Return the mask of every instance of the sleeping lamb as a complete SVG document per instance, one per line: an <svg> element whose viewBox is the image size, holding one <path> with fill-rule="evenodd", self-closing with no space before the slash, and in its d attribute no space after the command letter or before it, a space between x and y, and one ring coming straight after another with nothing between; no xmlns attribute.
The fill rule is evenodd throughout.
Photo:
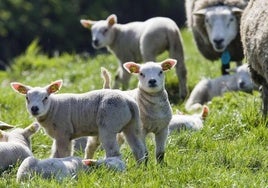
<svg viewBox="0 0 268 188"><path fill-rule="evenodd" d="M120 153L118 145L116 141L116 134L122 131L124 134L132 150L136 160L140 162L145 159L145 147L140 137L140 128L139 109L135 101L130 97L121 92L123 91L106 89L97 90L81 94L54 94L62 87L62 80L58 80L44 87L35 87L27 86L17 82L11 83L11 87L17 92L26 96L27 105L26 103L28 112L44 127L48 135L53 138L52 157L66 157L71 155L71 141L76 138L90 135L93 136L99 135L102 144L106 152L106 157L120 156Z"/></svg>
<svg viewBox="0 0 268 188"><path fill-rule="evenodd" d="M182 41L179 28L173 20L163 17L157 17L149 19L143 22L132 22L125 24L118 24L116 15L112 14L105 20L96 21L86 20L80 20L81 24L86 28L91 28L92 34L92 46L97 49L107 47L111 52L115 54L118 59L120 64L116 78L114 88L118 88L121 81L123 85L123 89L127 89L130 76L123 68L123 63L130 61L141 62L155 61L157 55L167 50L169 51L169 56L177 60L176 69L176 73L179 80L179 95L182 100L187 96L187 71L184 62L184 55Z"/></svg>
<svg viewBox="0 0 268 188"><path fill-rule="evenodd" d="M230 68L229 61L236 61L239 66L244 57L243 52L242 45L239 32L240 18L244 8L246 7L249 0L186 0L185 4L187 19L187 23L192 32L197 46L202 55L206 58L212 61L216 60L221 58L222 62L222 74L229 74L225 69Z"/></svg>
<svg viewBox="0 0 268 188"><path fill-rule="evenodd" d="M226 92L231 91L240 91L251 92L254 90L252 89L257 89L256 85L252 82L251 77L248 66L249 65L245 64L240 66L235 69L235 73L230 75L224 75L220 77L213 79L203 79L195 86L190 95L187 101L186 100L185 109L188 111L196 111L202 109L202 105L209 101L214 97L219 96Z"/></svg>
<svg viewBox="0 0 268 188"><path fill-rule="evenodd" d="M16 164L17 162L21 162L27 157L32 155L30 139L31 135L38 131L39 127L39 123L34 123L23 129L21 128L15 128L12 130L8 132L2 131L0 129L0 172L1 172Z"/></svg>
<svg viewBox="0 0 268 188"><path fill-rule="evenodd" d="M203 128L203 123L206 118L207 117L209 112L209 108L205 105L204 105L201 113L199 114L195 114L191 115L187 114L182 114L181 112L177 112L177 114L173 114L172 118L169 124L169 134L170 134L174 131L178 131L178 132L183 129L191 130L195 131L199 130Z"/></svg>

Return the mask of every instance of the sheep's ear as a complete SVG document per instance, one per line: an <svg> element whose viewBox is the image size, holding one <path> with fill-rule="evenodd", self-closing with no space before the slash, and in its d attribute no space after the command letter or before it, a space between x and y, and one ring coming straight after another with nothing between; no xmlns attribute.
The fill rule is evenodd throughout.
<svg viewBox="0 0 268 188"><path fill-rule="evenodd" d="M161 63L162 70L164 71L172 69L176 64L177 62L177 60L173 59L167 59L162 62Z"/></svg>
<svg viewBox="0 0 268 188"><path fill-rule="evenodd" d="M205 120L209 113L209 110L208 106L204 105L202 110L201 117L204 121Z"/></svg>
<svg viewBox="0 0 268 188"><path fill-rule="evenodd" d="M24 129L23 134L27 139L29 137L38 131L40 126L37 122L35 122L33 123Z"/></svg>
<svg viewBox="0 0 268 188"><path fill-rule="evenodd" d="M95 166L97 164L97 160L91 159L86 159L82 160L83 164L87 166Z"/></svg>
<svg viewBox="0 0 268 188"><path fill-rule="evenodd" d="M208 9L201 9L192 13L194 14L192 15L203 16L206 14L207 10Z"/></svg>
<svg viewBox="0 0 268 188"><path fill-rule="evenodd" d="M123 64L123 67L130 73L139 73L140 71L140 65L134 62L127 62Z"/></svg>
<svg viewBox="0 0 268 188"><path fill-rule="evenodd" d="M82 19L81 18L80 22L83 27L88 28L92 28L90 27L96 23L96 21Z"/></svg>
<svg viewBox="0 0 268 188"><path fill-rule="evenodd" d="M111 26L117 23L117 16L114 14L110 15L107 19L109 27L110 26Z"/></svg>
<svg viewBox="0 0 268 188"><path fill-rule="evenodd" d="M15 127L4 122L0 121L0 130L5 130L14 128Z"/></svg>
<svg viewBox="0 0 268 188"><path fill-rule="evenodd" d="M54 93L55 93L60 90L61 87L63 82L62 80L58 80L56 81L51 83L50 85L46 86L46 89L49 94Z"/></svg>
<svg viewBox="0 0 268 188"><path fill-rule="evenodd" d="M31 88L31 87L24 85L18 82L14 82L10 83L10 84L13 90L21 94L26 95L27 93Z"/></svg>
<svg viewBox="0 0 268 188"><path fill-rule="evenodd" d="M243 12L243 10L237 7L232 7L231 10L233 14L241 15Z"/></svg>

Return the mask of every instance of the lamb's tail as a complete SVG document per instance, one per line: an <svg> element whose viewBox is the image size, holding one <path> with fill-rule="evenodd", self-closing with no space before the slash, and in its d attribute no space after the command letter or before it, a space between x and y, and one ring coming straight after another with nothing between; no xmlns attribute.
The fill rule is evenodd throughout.
<svg viewBox="0 0 268 188"><path fill-rule="evenodd" d="M106 68L102 67L101 68L101 76L104 81L103 86L104 89L111 89L111 77L110 73Z"/></svg>

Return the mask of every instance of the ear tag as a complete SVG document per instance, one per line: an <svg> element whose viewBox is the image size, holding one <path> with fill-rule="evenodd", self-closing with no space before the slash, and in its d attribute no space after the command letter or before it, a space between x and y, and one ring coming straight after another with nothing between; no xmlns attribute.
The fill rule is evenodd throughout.
<svg viewBox="0 0 268 188"><path fill-rule="evenodd" d="M231 57L231 56L228 50L226 50L222 53L221 58L221 60L223 65L228 65L230 63Z"/></svg>

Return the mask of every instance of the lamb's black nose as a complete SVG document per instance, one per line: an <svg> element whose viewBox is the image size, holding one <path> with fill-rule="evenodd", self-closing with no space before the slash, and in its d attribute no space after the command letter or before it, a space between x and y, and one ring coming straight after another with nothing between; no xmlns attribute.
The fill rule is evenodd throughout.
<svg viewBox="0 0 268 188"><path fill-rule="evenodd" d="M99 45L99 41L96 39L95 38L92 42L93 46L98 46Z"/></svg>
<svg viewBox="0 0 268 188"><path fill-rule="evenodd" d="M32 106L31 109L32 114L34 115L38 114L39 108L36 106Z"/></svg>
<svg viewBox="0 0 268 188"><path fill-rule="evenodd" d="M155 87L156 86L156 82L158 82L154 79L151 79L147 82L149 83L149 87Z"/></svg>

